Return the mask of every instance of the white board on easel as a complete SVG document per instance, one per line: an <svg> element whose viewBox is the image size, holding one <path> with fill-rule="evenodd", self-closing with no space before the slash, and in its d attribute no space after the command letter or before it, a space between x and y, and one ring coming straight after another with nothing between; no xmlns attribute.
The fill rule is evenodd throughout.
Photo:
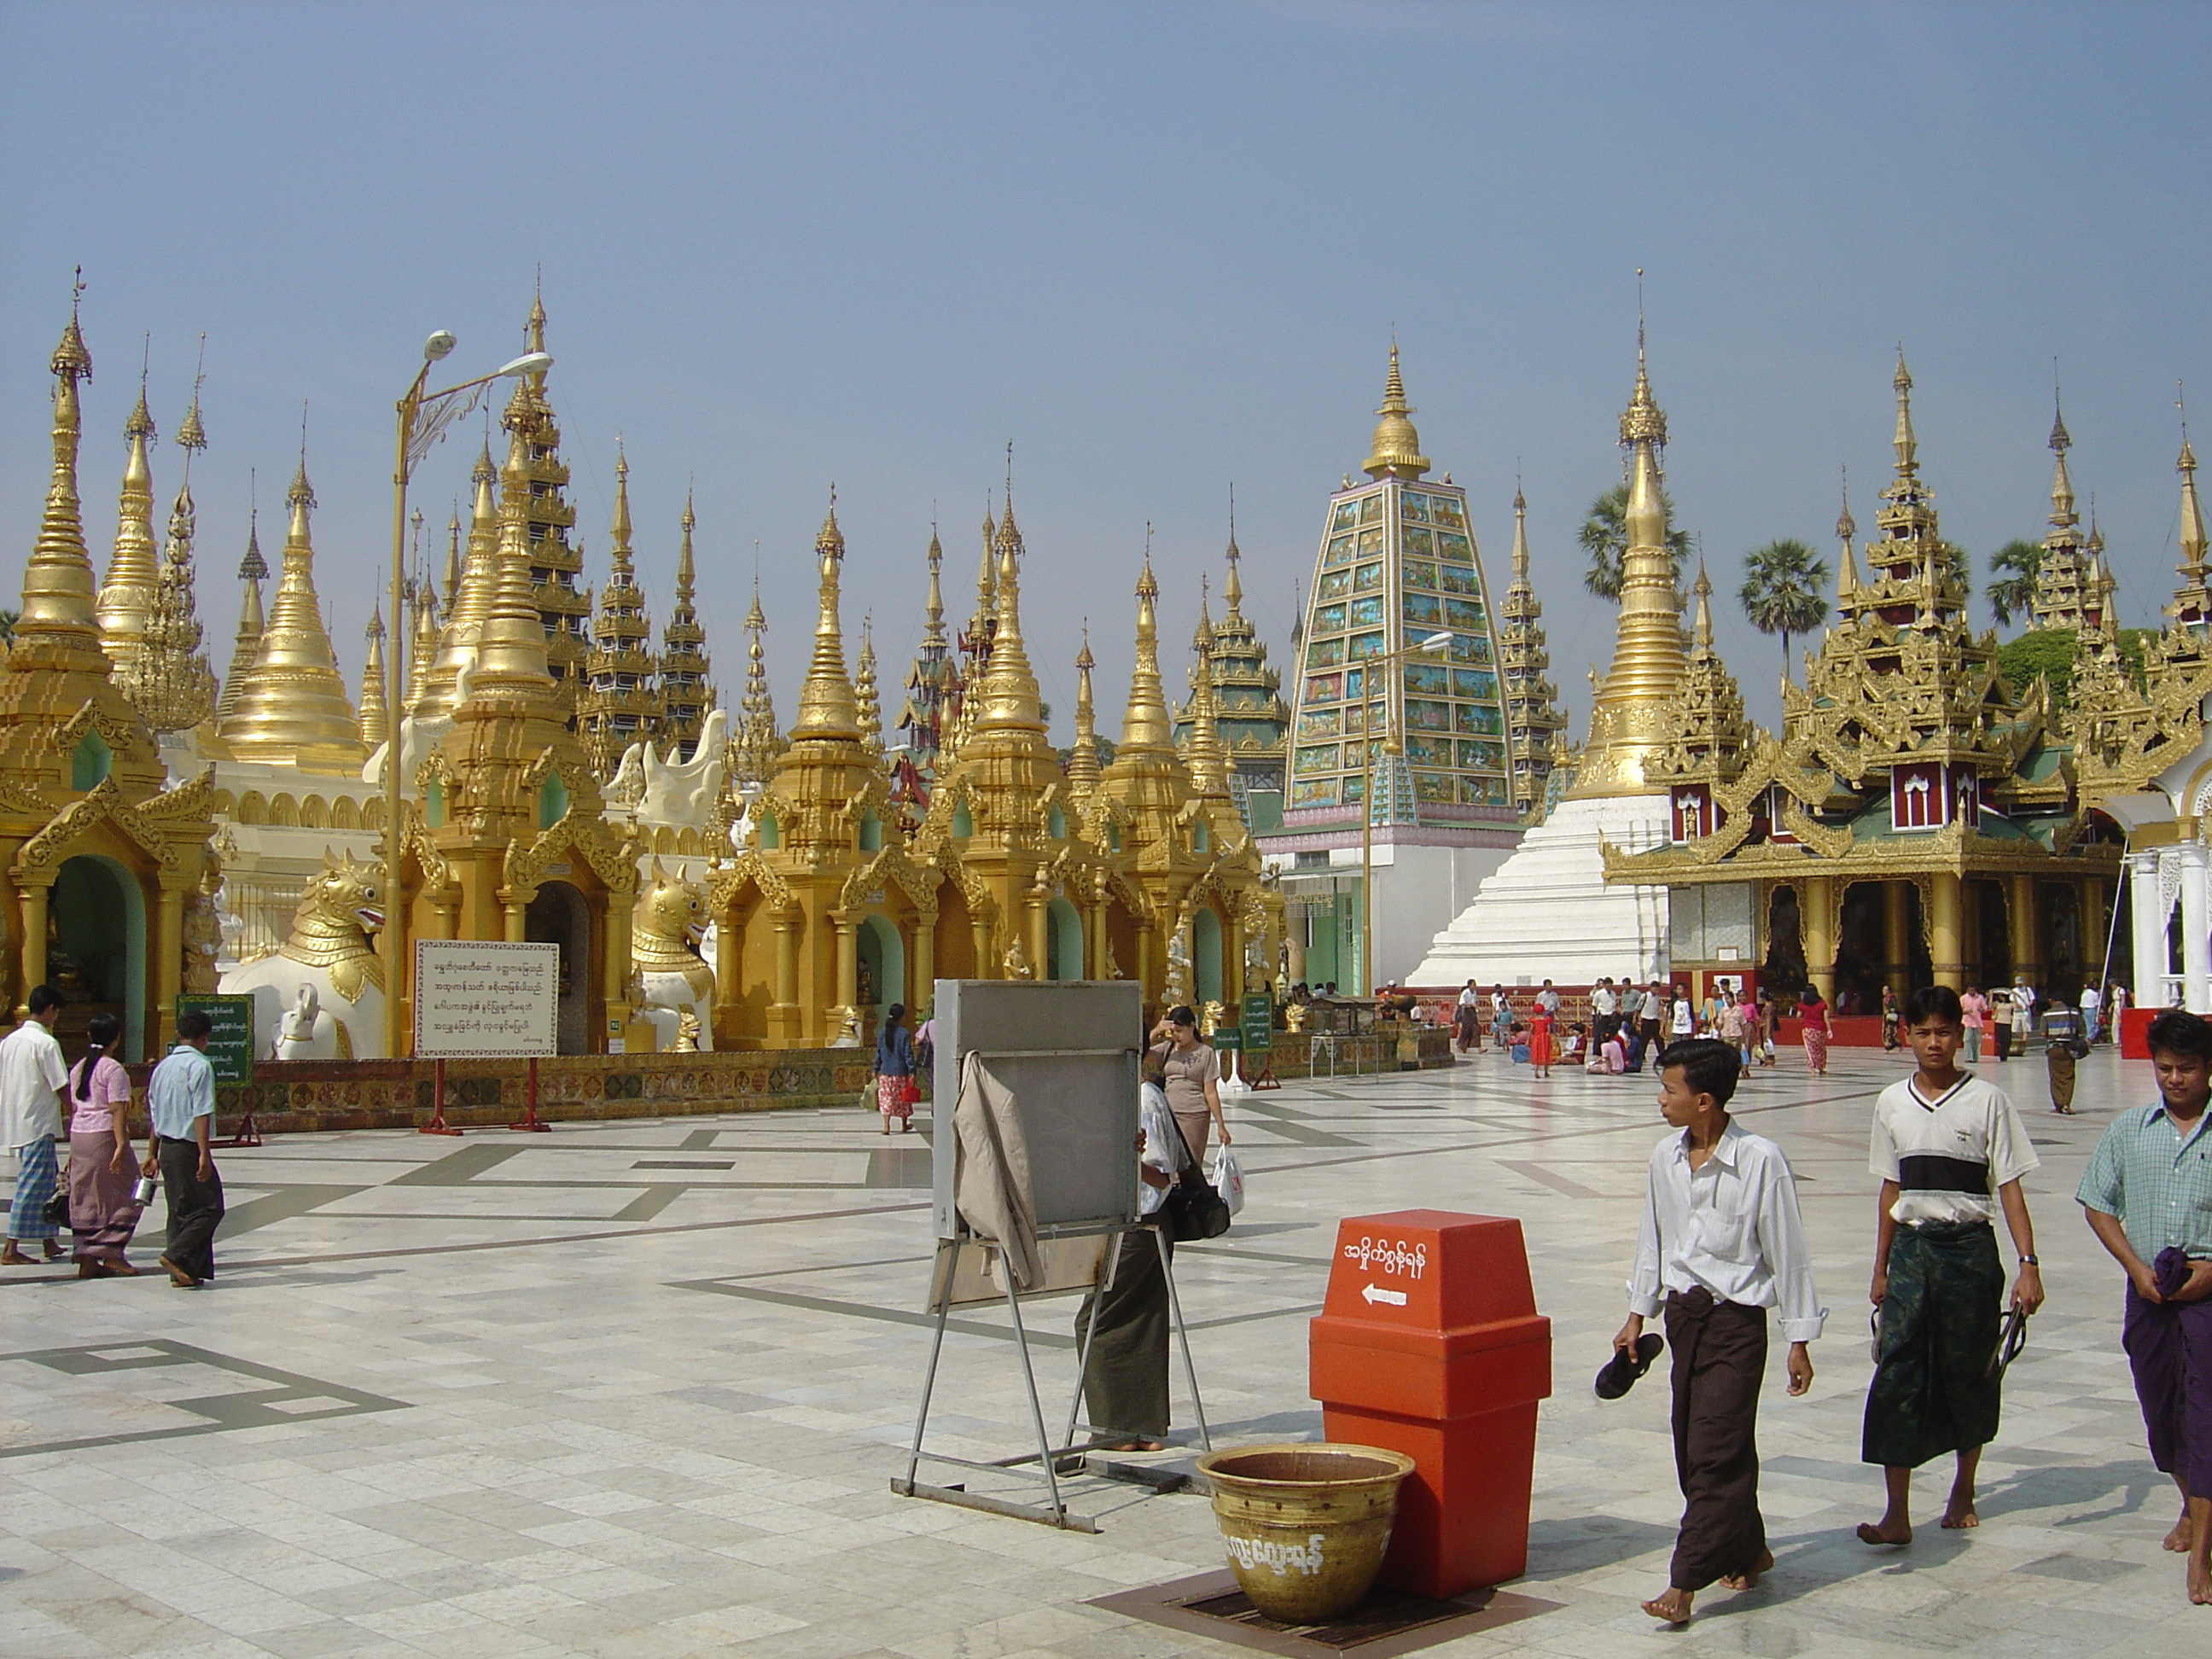
<svg viewBox="0 0 2212 1659"><path fill-rule="evenodd" d="M439 1059L550 1057L557 1053L560 945L555 943L416 939L414 992L414 1053L417 1057Z"/></svg>

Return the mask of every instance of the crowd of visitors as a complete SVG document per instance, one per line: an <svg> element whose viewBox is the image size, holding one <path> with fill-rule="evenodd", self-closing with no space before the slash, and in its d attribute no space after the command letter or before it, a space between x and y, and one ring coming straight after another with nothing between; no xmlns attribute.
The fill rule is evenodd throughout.
<svg viewBox="0 0 2212 1659"><path fill-rule="evenodd" d="M204 1011L188 1010L177 1017L177 1043L148 1079L149 1142L143 1163L131 1156L132 1093L128 1072L112 1054L122 1029L112 1014L96 1012L88 1020L84 1053L71 1069L52 1031L64 1003L54 988L40 984L27 998L27 1016L0 1041L0 1142L17 1160L17 1174L0 1265L21 1266L62 1260L59 1234L66 1227L80 1279L134 1276L139 1271L125 1253L160 1180L168 1210L167 1234L160 1263L177 1288L194 1289L215 1276L214 1236L224 1212L222 1185L211 1156L215 1091L212 1068L204 1053L213 1024ZM69 1156L64 1171L57 1153L64 1144Z"/></svg>

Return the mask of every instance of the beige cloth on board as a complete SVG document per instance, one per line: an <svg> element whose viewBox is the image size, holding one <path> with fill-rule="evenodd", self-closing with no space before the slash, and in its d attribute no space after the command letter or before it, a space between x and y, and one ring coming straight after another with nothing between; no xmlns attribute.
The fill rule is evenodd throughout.
<svg viewBox="0 0 2212 1659"><path fill-rule="evenodd" d="M1042 1281L1043 1271L1026 1142L1012 1091L971 1051L963 1057L955 1109L956 1159L953 1187L956 1210L975 1234L998 1245L1016 1290L1030 1290Z"/></svg>

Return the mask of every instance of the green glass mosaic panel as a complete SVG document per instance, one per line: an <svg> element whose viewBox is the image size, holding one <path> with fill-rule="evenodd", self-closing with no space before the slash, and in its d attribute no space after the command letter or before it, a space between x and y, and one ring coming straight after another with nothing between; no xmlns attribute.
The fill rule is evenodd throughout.
<svg viewBox="0 0 2212 1659"><path fill-rule="evenodd" d="M1336 780L1331 779L1292 781L1289 805L1294 808L1334 805L1338 799L1338 787Z"/></svg>
<svg viewBox="0 0 2212 1659"><path fill-rule="evenodd" d="M1365 780L1363 775L1354 773L1346 775L1339 784L1341 801L1346 805L1358 805L1364 798Z"/></svg>
<svg viewBox="0 0 2212 1659"><path fill-rule="evenodd" d="M1440 804L1452 802L1455 795L1454 779L1448 775L1431 772L1416 771L1413 776L1417 799L1424 803Z"/></svg>
<svg viewBox="0 0 2212 1659"><path fill-rule="evenodd" d="M1451 659L1456 663L1487 665L1493 660L1491 642L1486 635L1454 635L1449 652Z"/></svg>
<svg viewBox="0 0 2212 1659"><path fill-rule="evenodd" d="M1439 701L1408 698L1405 702L1405 721L1408 731L1449 732L1452 725L1452 708L1449 703Z"/></svg>
<svg viewBox="0 0 2212 1659"><path fill-rule="evenodd" d="M1404 744L1404 755L1409 763L1419 766L1449 767L1455 764L1453 744L1449 738L1409 734Z"/></svg>
<svg viewBox="0 0 2212 1659"><path fill-rule="evenodd" d="M1410 623L1424 624L1434 629L1443 619L1443 604L1436 593L1407 590L1401 596L1401 618Z"/></svg>
<svg viewBox="0 0 2212 1659"><path fill-rule="evenodd" d="M1300 746L1295 750L1295 771L1302 775L1337 770L1340 764L1340 745L1333 743L1314 746Z"/></svg>
<svg viewBox="0 0 2212 1659"><path fill-rule="evenodd" d="M1404 684L1407 690L1424 694L1440 696L1449 693L1449 671L1440 665L1419 662L1408 662L1404 667Z"/></svg>
<svg viewBox="0 0 2212 1659"><path fill-rule="evenodd" d="M1462 562L1472 562L1472 544L1465 535L1449 532L1438 532L1436 538L1437 552L1441 557Z"/></svg>
<svg viewBox="0 0 2212 1659"><path fill-rule="evenodd" d="M1360 531L1358 538L1358 553L1364 557L1380 554L1383 548L1383 531L1378 527Z"/></svg>
<svg viewBox="0 0 2212 1659"><path fill-rule="evenodd" d="M1310 669L1333 666L1344 661L1345 642L1341 636L1325 640L1311 641L1307 647L1305 665Z"/></svg>
<svg viewBox="0 0 2212 1659"><path fill-rule="evenodd" d="M1348 562L1352 557L1355 538L1349 533L1334 537L1328 544L1324 562L1326 566L1334 566Z"/></svg>
<svg viewBox="0 0 2212 1659"><path fill-rule="evenodd" d="M1310 703L1335 702L1342 694L1342 674L1323 674L1309 676L1305 684L1304 701Z"/></svg>
<svg viewBox="0 0 2212 1659"><path fill-rule="evenodd" d="M1475 575L1472 568L1444 565L1440 568L1440 586L1447 593L1470 594L1478 592Z"/></svg>
<svg viewBox="0 0 2212 1659"><path fill-rule="evenodd" d="M1383 621L1382 608L1383 600L1380 595L1371 595L1364 598L1356 599L1350 603L1349 612L1350 625L1355 629L1380 623Z"/></svg>
<svg viewBox="0 0 2212 1659"><path fill-rule="evenodd" d="M1346 625L1346 607L1340 604L1322 605L1313 612L1312 632L1316 635L1330 635L1343 632Z"/></svg>
<svg viewBox="0 0 2212 1659"><path fill-rule="evenodd" d="M1408 562L1402 565L1403 582L1405 586L1433 591L1437 586L1437 568L1431 563Z"/></svg>
<svg viewBox="0 0 2212 1659"><path fill-rule="evenodd" d="M1464 527L1464 516L1457 500L1446 496L1431 497L1431 509L1433 520L1437 524L1457 528Z"/></svg>
<svg viewBox="0 0 2212 1659"><path fill-rule="evenodd" d="M1403 527L1401 533L1403 549L1406 553L1425 557L1432 555L1435 549L1433 532L1421 526L1409 525Z"/></svg>
<svg viewBox="0 0 2212 1659"><path fill-rule="evenodd" d="M1430 520L1430 497L1417 492L1407 491L1401 493L1401 517L1411 523L1427 524Z"/></svg>
<svg viewBox="0 0 2212 1659"><path fill-rule="evenodd" d="M1382 516L1382 505L1380 495L1367 496L1359 502L1359 520L1362 524L1372 524L1379 522Z"/></svg>
<svg viewBox="0 0 2212 1659"><path fill-rule="evenodd" d="M1350 590L1351 571L1335 568L1322 574L1318 589L1318 597L1324 600L1344 598Z"/></svg>
<svg viewBox="0 0 2212 1659"><path fill-rule="evenodd" d="M1355 592L1368 592L1378 589L1382 586L1382 565L1379 562L1361 564L1353 574L1352 585Z"/></svg>
<svg viewBox="0 0 2212 1659"><path fill-rule="evenodd" d="M1334 738L1341 732L1341 713L1336 707L1304 710L1298 717L1297 734L1299 739Z"/></svg>
<svg viewBox="0 0 2212 1659"><path fill-rule="evenodd" d="M1480 629L1485 626L1486 617L1484 608L1479 599L1448 598L1444 601L1444 612L1447 623L1455 629Z"/></svg>
<svg viewBox="0 0 2212 1659"><path fill-rule="evenodd" d="M1351 656L1354 660L1377 655L1386 648L1384 636L1381 632L1357 635L1351 641Z"/></svg>
<svg viewBox="0 0 2212 1659"><path fill-rule="evenodd" d="M1358 514L1358 502L1351 501L1339 502L1332 511L1331 530L1348 529L1356 524Z"/></svg>
<svg viewBox="0 0 2212 1659"><path fill-rule="evenodd" d="M1462 698L1474 700L1489 700L1496 698L1498 687L1496 675L1490 671L1456 669L1452 672L1453 690L1455 695Z"/></svg>

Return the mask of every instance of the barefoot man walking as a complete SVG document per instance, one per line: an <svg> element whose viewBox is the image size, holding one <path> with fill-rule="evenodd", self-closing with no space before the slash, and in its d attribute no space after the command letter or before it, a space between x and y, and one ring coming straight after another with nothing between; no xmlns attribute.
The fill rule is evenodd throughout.
<svg viewBox="0 0 2212 1659"><path fill-rule="evenodd" d="M1790 1166L1775 1144L1735 1126L1726 1109L1741 1073L1740 1054L1723 1042L1701 1038L1673 1044L1657 1056L1662 1115L1674 1131L1654 1149L1629 1294L1630 1314L1613 1346L1633 1360L1646 1319L1663 1310L1672 1358L1672 1425L1679 1482L1686 1501L1666 1592L1640 1605L1649 1615L1676 1626L1690 1622L1693 1594L1717 1581L1728 1589L1750 1589L1773 1564L1758 1502L1757 1403L1768 1352L1768 1310L1775 1309L1787 1350L1788 1394L1805 1395L1814 1375L1806 1345L1823 1325Z"/></svg>
<svg viewBox="0 0 2212 1659"><path fill-rule="evenodd" d="M1862 1458L1885 1467L1887 1503L1881 1521L1856 1528L1859 1540L1873 1547L1910 1544L1909 1487L1912 1469L1947 1451L1956 1453L1956 1474L1942 1524L1945 1528L1975 1528L1975 1475L1982 1447L1996 1434L2000 1400L1996 1368L2005 1279L1991 1223L2000 1204L2020 1260L2010 1300L2031 1315L2045 1298L2021 1177L2040 1164L2011 1100L1993 1085L1960 1072L1954 1062L1965 1035L1960 1000L1950 988L1934 986L1914 989L1904 1005L1905 1036L1918 1063L1916 1073L1881 1091L1874 1110L1870 1168L1881 1182L1870 1298L1879 1310L1876 1368L1865 1407Z"/></svg>
<svg viewBox="0 0 2212 1659"><path fill-rule="evenodd" d="M2104 1133L2076 1192L2090 1227L2127 1273L2123 1334L2155 1467L2173 1477L2183 1495L2183 1513L2164 1541L2166 1550L2187 1555L2186 1587L2191 1602L2212 1606L2212 1134L2206 1132L2208 1099L2212 1099L2212 1024L2192 1014L2169 1009L2151 1022L2147 1036L2161 1100L2118 1115Z"/></svg>

